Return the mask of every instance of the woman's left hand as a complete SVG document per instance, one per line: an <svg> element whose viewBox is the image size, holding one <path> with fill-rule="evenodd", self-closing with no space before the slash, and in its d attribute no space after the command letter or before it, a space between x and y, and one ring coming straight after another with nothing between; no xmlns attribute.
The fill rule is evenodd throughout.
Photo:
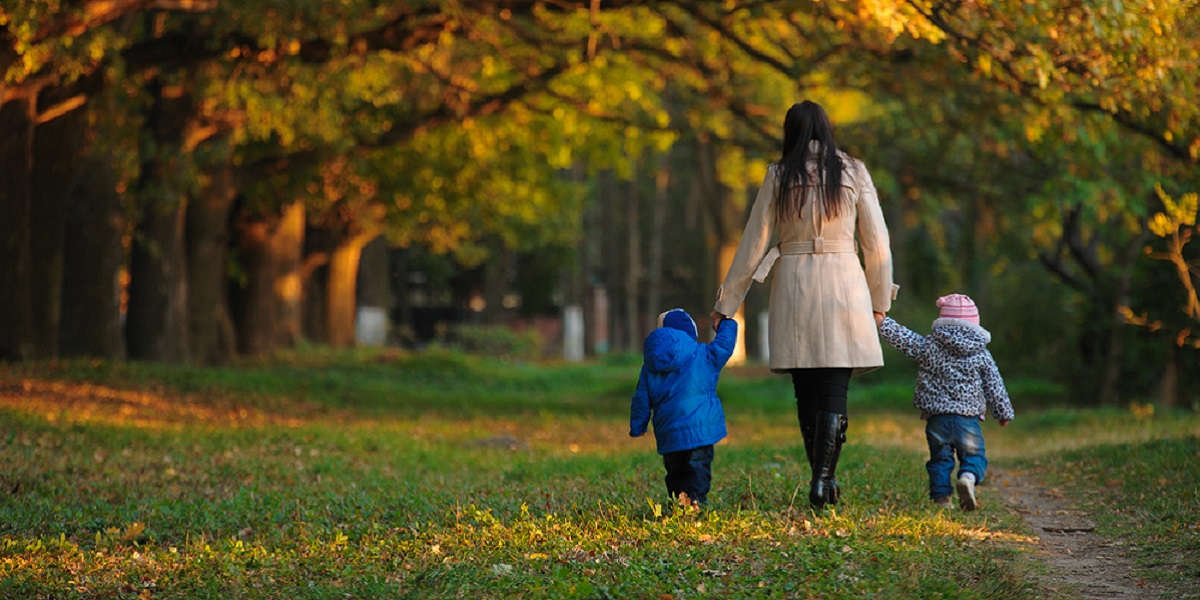
<svg viewBox="0 0 1200 600"><path fill-rule="evenodd" d="M711 327L715 330L720 323L723 319L728 318L714 310L710 315L710 321Z"/></svg>

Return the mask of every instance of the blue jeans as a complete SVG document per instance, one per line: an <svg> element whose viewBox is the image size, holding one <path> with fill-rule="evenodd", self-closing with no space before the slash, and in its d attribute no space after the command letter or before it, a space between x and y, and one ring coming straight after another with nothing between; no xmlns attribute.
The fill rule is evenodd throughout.
<svg viewBox="0 0 1200 600"><path fill-rule="evenodd" d="M662 456L666 472L665 484L672 497L677 497L682 491L692 500L701 505L707 504L707 495L710 490L712 474L711 467L714 456L714 445L708 445L697 448L678 452L668 453Z"/></svg>
<svg viewBox="0 0 1200 600"><path fill-rule="evenodd" d="M977 483L982 483L987 470L987 461L982 431L979 418L948 414L930 416L926 425L926 435L930 453L930 460L925 464L929 475L930 498L935 499L951 496L954 490L952 478L956 454L959 465L959 476L968 472L973 474Z"/></svg>

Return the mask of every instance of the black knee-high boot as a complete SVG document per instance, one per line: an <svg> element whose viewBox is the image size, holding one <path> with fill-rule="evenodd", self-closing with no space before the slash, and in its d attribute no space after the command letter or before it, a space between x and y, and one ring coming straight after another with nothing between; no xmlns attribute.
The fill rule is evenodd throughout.
<svg viewBox="0 0 1200 600"><path fill-rule="evenodd" d="M836 478L836 470L840 457L841 450L846 441L846 432L848 428L848 416L838 414L840 423L838 427L837 442L830 465L829 472L829 478L827 488L827 504L836 505L840 498L840 490Z"/></svg>
<svg viewBox="0 0 1200 600"><path fill-rule="evenodd" d="M821 509L827 504L836 504L840 496L835 477L836 467L845 438L845 433L848 423L846 415L823 411L818 413L816 421L815 444L813 462L813 475L810 484L810 504L815 508Z"/></svg>
<svg viewBox="0 0 1200 600"><path fill-rule="evenodd" d="M815 444L816 420L816 416L815 412L806 411L798 407L798 419L806 454L807 461L811 469L813 468Z"/></svg>

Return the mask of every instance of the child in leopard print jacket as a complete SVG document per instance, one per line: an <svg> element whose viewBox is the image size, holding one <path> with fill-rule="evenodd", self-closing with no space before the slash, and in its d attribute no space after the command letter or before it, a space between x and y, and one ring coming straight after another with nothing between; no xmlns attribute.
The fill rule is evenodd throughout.
<svg viewBox="0 0 1200 600"><path fill-rule="evenodd" d="M933 321L931 334L925 338L877 312L876 317L882 339L916 361L919 369L913 404L927 421L926 434L931 457L926 466L929 476L930 498L940 505L949 506L952 492L951 481L957 453L959 474L956 485L961 508L971 511L978 507L974 486L982 482L986 473L987 462L981 423L988 408L1003 427L1014 418L1014 412L996 363L986 347L991 338L990 333L979 325L979 315L975 303L966 295L952 294L938 299L939 317Z"/></svg>

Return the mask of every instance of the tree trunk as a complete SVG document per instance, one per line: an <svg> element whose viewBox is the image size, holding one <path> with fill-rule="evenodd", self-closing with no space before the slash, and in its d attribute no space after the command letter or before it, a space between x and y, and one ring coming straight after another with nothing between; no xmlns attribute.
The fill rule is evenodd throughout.
<svg viewBox="0 0 1200 600"><path fill-rule="evenodd" d="M715 284L708 288L714 292L710 297L715 298L715 291L721 283L731 264L736 251L745 222L744 211L738 209L738 203L733 201L733 192L719 181L716 171L716 148L704 140L698 140L697 151L699 178L703 182L701 200L705 203L706 213L710 216L709 220L716 253ZM728 364L735 365L745 362L745 308L743 304L734 315L726 315L737 320L739 326L737 344Z"/></svg>
<svg viewBox="0 0 1200 600"><path fill-rule="evenodd" d="M355 320L357 307L356 294L356 284L362 248L378 234L359 234L344 240L336 246L330 256L326 292L326 312L328 339L329 344L337 348L353 347L355 343Z"/></svg>
<svg viewBox="0 0 1200 600"><path fill-rule="evenodd" d="M1116 406L1120 400L1119 387L1122 371L1126 333L1129 329L1124 315L1120 312L1119 307L1130 306L1134 274L1144 246L1150 234L1144 226L1139 233L1130 239L1114 255L1114 263L1109 269L1114 275L1115 280L1112 285L1112 294L1104 300L1108 307L1107 318L1109 340L1099 394L1099 402L1101 406Z"/></svg>
<svg viewBox="0 0 1200 600"><path fill-rule="evenodd" d="M231 291L230 298L236 328L239 351L247 355L265 355L282 348L294 347L301 338L301 258L303 253L305 208L303 202L293 202L284 207L281 215L260 216L242 212L237 218L234 230L236 254L245 279Z"/></svg>
<svg viewBox="0 0 1200 600"><path fill-rule="evenodd" d="M746 359L745 340L746 325L745 308L744 304L738 310L736 314L731 316L738 324L737 339L733 354L727 364L736 365L744 363ZM729 270L736 252L738 244L737 239L724 243L718 250L718 272L723 276Z"/></svg>
<svg viewBox="0 0 1200 600"><path fill-rule="evenodd" d="M30 252L31 304L34 353L38 358L53 358L58 356L65 227L67 208L75 179L79 156L83 146L81 132L86 128L86 112L78 109L38 126L34 133L34 157L32 173L30 225Z"/></svg>
<svg viewBox="0 0 1200 600"><path fill-rule="evenodd" d="M326 260L314 262L309 261L311 254L306 258L305 275L302 280L302 286L304 299L303 304L302 325L304 338L320 344L329 344L328 318L327 314L328 308L325 298L327 294L329 269L326 254Z"/></svg>
<svg viewBox="0 0 1200 600"><path fill-rule="evenodd" d="M665 157L659 156L655 182L655 193L651 208L651 224L648 241L648 251L646 282L647 291L646 296L645 320L648 330L652 330L656 325L656 316L665 309L662 305L662 280L664 236L663 229L668 206L669 171L666 166Z"/></svg>
<svg viewBox="0 0 1200 600"><path fill-rule="evenodd" d="M176 206L160 206L143 216L137 225L130 263L129 303L127 312L126 333L129 358L178 363L187 362L188 337L186 255L183 245L185 204L181 199Z"/></svg>
<svg viewBox="0 0 1200 600"><path fill-rule="evenodd" d="M498 242L493 247L491 257L483 267L484 300L483 323L489 325L503 324L505 315L504 298L510 287L510 274L514 260L513 253Z"/></svg>
<svg viewBox="0 0 1200 600"><path fill-rule="evenodd" d="M625 336L630 350L636 349L641 338L641 320L639 316L639 282L642 260L638 182L639 176L637 159L635 157L629 184L626 207L627 262L625 268L625 325L626 331Z"/></svg>
<svg viewBox="0 0 1200 600"><path fill-rule="evenodd" d="M620 314L622 293L624 285L620 274L621 256L624 245L620 236L624 223L620 217L621 205L617 200L610 171L599 172L598 190L600 202L600 224L603 233L599 237L602 242L598 255L601 274L602 302L597 303L597 323L597 329L602 327L605 331L597 333L599 339L605 340L603 346L608 350L627 350L631 349L624 337L624 329L616 326L624 316ZM602 307L603 315L599 314Z"/></svg>
<svg viewBox="0 0 1200 600"><path fill-rule="evenodd" d="M357 278L358 307L356 311L356 342L371 346L381 346L387 343L390 331L390 308L392 304L389 251L386 238L378 237L363 247Z"/></svg>
<svg viewBox="0 0 1200 600"><path fill-rule="evenodd" d="M390 277L390 264L387 240L382 237L377 237L363 248L358 279L357 278L358 301L361 306L384 308L389 308L393 304Z"/></svg>
<svg viewBox="0 0 1200 600"><path fill-rule="evenodd" d="M275 270L273 278L274 316L274 345L280 348L293 348L302 340L303 290L303 270L306 209L304 202L294 201L283 208L281 221L272 238L271 246L273 250Z"/></svg>
<svg viewBox="0 0 1200 600"><path fill-rule="evenodd" d="M82 162L75 188L71 194L65 229L59 351L62 356L87 356L117 360L125 356L121 331L121 293L120 270L125 258L121 240L124 229L120 195L116 191L116 178L109 163L93 157Z"/></svg>
<svg viewBox="0 0 1200 600"><path fill-rule="evenodd" d="M1180 357L1179 348L1173 339L1166 344L1167 352L1158 387L1158 404L1164 408L1173 408L1179 405L1179 379L1180 373L1179 365Z"/></svg>
<svg viewBox="0 0 1200 600"><path fill-rule="evenodd" d="M226 161L210 166L205 182L196 199L187 206L187 281L190 352L191 358L202 365L223 364L236 353L236 341L228 304L226 256L229 245L229 216L236 194L232 165Z"/></svg>
<svg viewBox="0 0 1200 600"><path fill-rule="evenodd" d="M408 346L410 342L415 343L415 332L411 299L408 248L391 248L389 252L389 260L390 266L389 277L392 287L392 293L394 305L393 310L389 315L393 326L398 332L398 342L403 346Z"/></svg>
<svg viewBox="0 0 1200 600"><path fill-rule="evenodd" d="M0 360L22 360L32 358L35 352L32 329L30 243L31 177L33 166L33 145L35 106L33 99L17 98L0 106L0 304L5 314L0 320Z"/></svg>
<svg viewBox="0 0 1200 600"><path fill-rule="evenodd" d="M235 285L230 293L232 314L236 330L237 350L247 356L267 355L275 350L275 304L272 292L276 272L276 268L272 261L271 233L272 225L270 217L253 217L240 214L234 227L236 255L243 278L239 285Z"/></svg>
<svg viewBox="0 0 1200 600"><path fill-rule="evenodd" d="M177 89L165 91L159 81L150 84L155 99L146 116L146 125L153 138L142 148L143 164L137 195L143 209L135 229L130 267L129 303L126 326L129 358L178 363L188 361L189 335L187 276L187 257L184 245L186 198L179 176L186 168L182 137L192 113L190 95Z"/></svg>
<svg viewBox="0 0 1200 600"><path fill-rule="evenodd" d="M329 262L336 246L336 240L333 232L326 228L306 225L303 241L303 265L301 271L301 288L303 293L302 308L302 319L303 335L307 339L320 344L330 344L328 327L329 323L327 295L329 275Z"/></svg>

